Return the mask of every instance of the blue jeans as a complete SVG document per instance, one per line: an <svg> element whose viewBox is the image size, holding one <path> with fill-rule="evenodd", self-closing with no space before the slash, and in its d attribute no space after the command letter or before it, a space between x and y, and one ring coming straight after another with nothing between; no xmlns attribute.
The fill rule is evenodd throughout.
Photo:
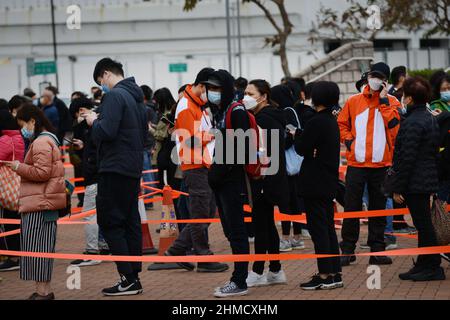
<svg viewBox="0 0 450 320"><path fill-rule="evenodd" d="M151 158L151 154L149 151L145 150L144 152L143 163L143 170L145 171L150 170L152 169ZM143 175L143 179L144 183L147 182L151 182L155 181L155 177L154 173L146 173L144 174ZM152 192L154 192L150 190L145 188L144 187L143 194L148 194ZM152 197L147 197L144 199L149 199Z"/></svg>

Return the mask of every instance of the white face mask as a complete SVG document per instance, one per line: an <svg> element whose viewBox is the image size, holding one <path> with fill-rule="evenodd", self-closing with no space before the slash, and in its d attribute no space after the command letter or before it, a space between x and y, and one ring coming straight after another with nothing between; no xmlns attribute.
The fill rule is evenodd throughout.
<svg viewBox="0 0 450 320"><path fill-rule="evenodd" d="M377 91L380 90L381 86L383 82L381 79L375 78L370 78L368 81L370 87L373 91Z"/></svg>
<svg viewBox="0 0 450 320"><path fill-rule="evenodd" d="M257 100L250 96L247 95L243 98L242 102L247 110L251 110L255 108L258 104Z"/></svg>
<svg viewBox="0 0 450 320"><path fill-rule="evenodd" d="M208 99L206 91L202 93L200 99L201 97L201 100L205 103L209 102L208 101Z"/></svg>

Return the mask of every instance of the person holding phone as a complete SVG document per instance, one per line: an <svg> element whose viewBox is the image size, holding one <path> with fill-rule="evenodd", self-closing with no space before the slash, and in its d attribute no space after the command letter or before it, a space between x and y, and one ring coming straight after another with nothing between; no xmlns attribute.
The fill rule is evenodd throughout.
<svg viewBox="0 0 450 320"><path fill-rule="evenodd" d="M392 162L395 140L399 129L400 119L398 110L400 103L394 96L388 95L388 80L390 76L390 67L383 62L373 64L368 75L368 84L361 93L350 97L347 101L338 118L338 123L340 130L341 141L347 148L346 154L348 166L346 178L345 211L361 211L364 188L367 183L369 194L369 210L384 210L386 206L386 198L382 191L381 186L384 180L387 168L391 166ZM360 228L359 219L344 219L342 231L342 239L341 246L342 254L349 254L341 258L342 266L348 266L352 262L356 261L354 254L359 235ZM386 223L386 217L374 217L369 219L369 227L368 244L373 252L385 251L386 244L384 238ZM372 256L368 264L380 265L391 264L392 260L388 257L382 256Z"/></svg>

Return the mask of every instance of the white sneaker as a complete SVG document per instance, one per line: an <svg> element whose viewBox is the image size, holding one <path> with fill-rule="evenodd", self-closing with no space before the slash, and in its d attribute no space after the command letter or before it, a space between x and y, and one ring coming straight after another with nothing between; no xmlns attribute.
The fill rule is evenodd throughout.
<svg viewBox="0 0 450 320"><path fill-rule="evenodd" d="M289 240L280 240L280 246L279 248L280 252L288 252L292 251L293 247L292 249L291 241Z"/></svg>
<svg viewBox="0 0 450 320"><path fill-rule="evenodd" d="M292 249L295 250L300 250L305 249L305 244L304 242L300 240L293 239L290 241Z"/></svg>
<svg viewBox="0 0 450 320"><path fill-rule="evenodd" d="M250 271L246 280L248 288L249 287L255 287L266 286L268 285L267 276L265 273L262 275L260 275L252 271Z"/></svg>
<svg viewBox="0 0 450 320"><path fill-rule="evenodd" d="M306 229L302 229L301 232L301 236L305 239L311 239L311 236L308 230Z"/></svg>
<svg viewBox="0 0 450 320"><path fill-rule="evenodd" d="M287 283L287 279L285 274L283 270L280 270L278 273L274 273L270 271L268 273L266 279L267 277L267 281L268 285L286 284Z"/></svg>

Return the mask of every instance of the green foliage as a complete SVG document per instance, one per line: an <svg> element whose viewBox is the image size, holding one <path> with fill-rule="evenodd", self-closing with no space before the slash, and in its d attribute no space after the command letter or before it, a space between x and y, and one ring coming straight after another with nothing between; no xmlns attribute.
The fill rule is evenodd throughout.
<svg viewBox="0 0 450 320"><path fill-rule="evenodd" d="M431 76L437 71L441 70L443 69L423 69L421 70L410 70L408 71L408 75L413 77L414 76L420 76L428 80L430 80ZM448 73L450 76L450 71Z"/></svg>

